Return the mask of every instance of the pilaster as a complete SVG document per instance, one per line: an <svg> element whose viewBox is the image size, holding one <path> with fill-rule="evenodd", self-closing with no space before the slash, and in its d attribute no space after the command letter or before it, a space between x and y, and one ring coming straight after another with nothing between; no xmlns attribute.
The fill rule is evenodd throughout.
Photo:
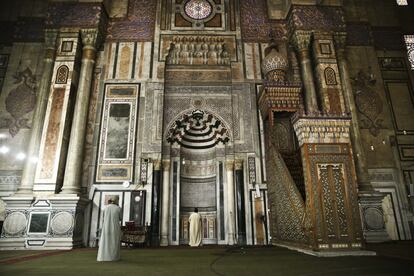
<svg viewBox="0 0 414 276"><path fill-rule="evenodd" d="M76 103L75 103L73 119L71 128L68 153L62 190L62 194L80 194L81 186L82 165L88 113L90 94L93 75L93 71L95 62L96 49L99 33L98 29L82 29L80 32L83 46L82 51L82 60L81 64L78 89L76 95Z"/></svg>
<svg viewBox="0 0 414 276"><path fill-rule="evenodd" d="M34 191L52 193L59 190L62 184L63 175L70 130L70 125L76 89L78 83L79 75L78 67L80 50L79 31L76 29L65 28L60 30L58 38L58 46L56 56L56 60L53 70L53 76L50 83L50 91L41 138L39 155L39 159L36 170L34 185Z"/></svg>
<svg viewBox="0 0 414 276"><path fill-rule="evenodd" d="M314 68L319 95L321 103L322 113L325 114L329 114L338 116L346 113L345 106L338 66L336 57L336 53L332 33L330 32L315 32L313 36L313 46L312 48L315 67Z"/></svg>

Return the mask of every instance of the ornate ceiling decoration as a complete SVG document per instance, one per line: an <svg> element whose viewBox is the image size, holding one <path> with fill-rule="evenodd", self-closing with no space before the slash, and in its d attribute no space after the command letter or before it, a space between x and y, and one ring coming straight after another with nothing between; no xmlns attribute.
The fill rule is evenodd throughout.
<svg viewBox="0 0 414 276"><path fill-rule="evenodd" d="M187 2L186 2L184 6L184 10L186 15L191 18L196 20L200 20L205 19L211 15L213 9L211 5L208 1L204 0L191 0Z"/></svg>

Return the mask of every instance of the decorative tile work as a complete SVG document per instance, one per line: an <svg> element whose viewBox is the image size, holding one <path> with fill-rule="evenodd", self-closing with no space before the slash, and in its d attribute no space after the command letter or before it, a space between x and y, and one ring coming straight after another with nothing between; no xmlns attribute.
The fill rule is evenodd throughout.
<svg viewBox="0 0 414 276"><path fill-rule="evenodd" d="M369 24L362 22L347 22L346 30L347 34L347 45L352 46L371 46L373 42L372 34L371 31L371 27Z"/></svg>
<svg viewBox="0 0 414 276"><path fill-rule="evenodd" d="M262 0L244 0L240 2L240 17L241 21L242 37L245 42L268 42L270 37L272 37L277 40L287 40L287 30L286 25L284 21L270 20L267 13L266 6L266 1Z"/></svg>
<svg viewBox="0 0 414 276"><path fill-rule="evenodd" d="M17 42L43 42L44 40L44 22L43 18L33 18L27 17L29 18L19 18L15 25L14 36L14 41Z"/></svg>
<svg viewBox="0 0 414 276"><path fill-rule="evenodd" d="M399 51L404 49L403 33L402 32L398 27L372 27L372 31L374 43L375 48L379 50L394 50Z"/></svg>
<svg viewBox="0 0 414 276"><path fill-rule="evenodd" d="M123 19L114 19L109 23L107 39L112 40L135 41L152 41L154 36L156 13L157 1L151 0L130 0L128 6L128 13L127 18Z"/></svg>
<svg viewBox="0 0 414 276"><path fill-rule="evenodd" d="M383 103L380 97L375 88L375 84L367 73L361 70L360 70L355 77L352 78L353 90L357 109L360 115L359 119L361 124L360 123L360 127L364 129L368 129L371 135L376 136L379 134L380 130L384 128L383 121L384 121L381 117L383 110Z"/></svg>
<svg viewBox="0 0 414 276"><path fill-rule="evenodd" d="M28 67L23 70L16 72L13 77L15 80L15 84L18 84L14 88L10 90L5 100L6 111L10 114L11 118L0 118L0 128L8 128L11 135L13 137L23 128L30 128L29 121L27 114L33 111L35 107L37 97L36 94L36 87L37 83L35 74L33 73L31 68Z"/></svg>
<svg viewBox="0 0 414 276"><path fill-rule="evenodd" d="M289 25L292 29L305 30L337 30L335 31L345 30L346 25L344 13L342 9L338 7L320 6L312 6L293 6L289 20Z"/></svg>
<svg viewBox="0 0 414 276"><path fill-rule="evenodd" d="M76 3L72 2L70 3L54 2L49 4L46 17L45 24L48 27L81 27L85 28L90 27L95 27L99 25L102 20L103 8L100 3Z"/></svg>

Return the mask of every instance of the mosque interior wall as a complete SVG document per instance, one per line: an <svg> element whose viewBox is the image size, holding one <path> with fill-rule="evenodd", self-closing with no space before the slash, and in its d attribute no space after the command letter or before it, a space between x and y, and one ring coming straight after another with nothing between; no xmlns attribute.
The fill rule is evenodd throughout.
<svg viewBox="0 0 414 276"><path fill-rule="evenodd" d="M0 243L0 248L70 248L74 246L96 246L104 208L109 196L118 196L123 212L122 225L129 220L150 228L151 245L179 245L187 242L187 217L192 207L201 207L205 221L204 242L216 244L285 244L313 250L357 250L365 243L390 240L411 240L414 233L413 211L414 181L414 126L413 57L408 58L403 35L414 35L412 6L399 6L393 1L379 1L295 0L202 0L210 10L203 19L185 11L188 1L180 0L80 0L73 0L2 1L0 10L0 193L4 225ZM48 213L46 231L37 234L29 231L33 214ZM334 201L336 208L316 201L319 196ZM41 177L45 167L54 172L52 176ZM208 193L207 197L196 200L199 193ZM199 136L190 133L211 129ZM32 240L45 239L41 245ZM276 43L277 54L271 51Z"/></svg>

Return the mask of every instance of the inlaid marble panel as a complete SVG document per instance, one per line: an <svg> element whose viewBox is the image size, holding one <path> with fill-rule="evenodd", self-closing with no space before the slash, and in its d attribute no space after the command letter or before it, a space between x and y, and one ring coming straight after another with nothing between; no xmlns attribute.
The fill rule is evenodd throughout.
<svg viewBox="0 0 414 276"><path fill-rule="evenodd" d="M133 165L135 153L135 144L136 124L138 109L139 85L134 85L120 84L118 85L112 84L105 87L105 95L101 127L98 162L96 178L96 182L113 182L132 181L133 171Z"/></svg>
<svg viewBox="0 0 414 276"><path fill-rule="evenodd" d="M61 131L61 124L65 94L65 88L57 88L52 91L51 108L50 107L49 120L46 126L46 133L44 141L44 146L41 158L38 167L38 173L37 178L46 180L47 179L52 180L55 170L56 172L55 164L58 160L57 152L58 148L59 138Z"/></svg>
<svg viewBox="0 0 414 276"><path fill-rule="evenodd" d="M105 45L107 53L106 63L108 64L106 75L106 79L126 80L129 81L132 79L138 79L138 80L150 78L152 47L152 42L112 42Z"/></svg>

